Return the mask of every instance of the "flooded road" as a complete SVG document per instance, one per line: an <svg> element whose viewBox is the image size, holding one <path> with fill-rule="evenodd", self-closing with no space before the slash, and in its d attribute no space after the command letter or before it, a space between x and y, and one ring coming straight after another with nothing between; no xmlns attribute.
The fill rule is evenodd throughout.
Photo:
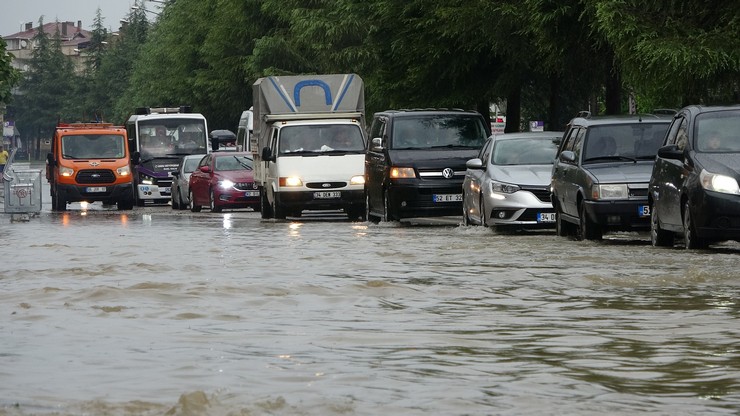
<svg viewBox="0 0 740 416"><path fill-rule="evenodd" d="M97 209L82 211L74 206L68 213L44 212L26 222L11 222L8 215L0 216L3 244L0 249L0 415L379 415L636 415L731 415L740 413L740 245L733 243L703 251L653 249L646 235L620 234L600 243L570 241L548 232L519 235L498 235L488 229L456 226L411 226L351 222L339 217L264 222L254 211L189 213L162 207L137 208L127 213Z"/></svg>

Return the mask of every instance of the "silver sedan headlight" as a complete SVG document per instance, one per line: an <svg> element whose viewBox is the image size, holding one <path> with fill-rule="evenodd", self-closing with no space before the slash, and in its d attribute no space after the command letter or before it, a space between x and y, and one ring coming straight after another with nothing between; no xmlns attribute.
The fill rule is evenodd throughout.
<svg viewBox="0 0 740 416"><path fill-rule="evenodd" d="M494 193L498 193L511 194L516 192L522 189L518 185L505 183L496 181L491 181L491 191Z"/></svg>

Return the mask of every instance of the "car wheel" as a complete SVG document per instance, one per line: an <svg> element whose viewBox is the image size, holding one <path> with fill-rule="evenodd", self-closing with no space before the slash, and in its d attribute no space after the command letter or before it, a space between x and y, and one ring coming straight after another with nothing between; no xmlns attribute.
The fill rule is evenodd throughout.
<svg viewBox="0 0 740 416"><path fill-rule="evenodd" d="M468 214L467 210L465 206L465 202L463 200L462 215L462 225L466 227L469 226L473 225L472 224L468 215Z"/></svg>
<svg viewBox="0 0 740 416"><path fill-rule="evenodd" d="M650 206L651 224L651 242L654 247L669 247L673 245L674 236L673 233L666 230L663 230L660 226L658 214L654 203Z"/></svg>
<svg viewBox="0 0 740 416"><path fill-rule="evenodd" d="M384 191L383 206L383 218L382 218L384 222L395 221L396 217L391 210L391 207L389 193L387 189Z"/></svg>
<svg viewBox="0 0 740 416"><path fill-rule="evenodd" d="M180 206L178 194L179 190L175 189L171 191L171 206L172 210L176 210L180 208Z"/></svg>
<svg viewBox="0 0 740 416"><path fill-rule="evenodd" d="M704 248L708 245L706 241L698 237L696 231L695 226L691 217L691 212L688 200L684 204L683 210L684 240L686 250L700 249Z"/></svg>
<svg viewBox="0 0 740 416"><path fill-rule="evenodd" d="M487 227L489 226L488 219L487 221L486 214L487 210L485 206L485 203L482 196L481 197L479 206L480 208L480 225Z"/></svg>
<svg viewBox="0 0 740 416"><path fill-rule="evenodd" d="M118 211L119 210L132 210L134 205L134 202L132 198L123 198L125 199L121 199L116 202Z"/></svg>
<svg viewBox="0 0 740 416"><path fill-rule="evenodd" d="M381 218L371 213L371 208L369 195L366 191L365 206L365 211L366 215L365 216L367 220L373 223L379 223Z"/></svg>
<svg viewBox="0 0 740 416"><path fill-rule="evenodd" d="M210 190L209 192L210 208L211 212L217 213L222 211L222 207L218 206L216 203L215 194L214 196L213 190Z"/></svg>
<svg viewBox="0 0 740 416"><path fill-rule="evenodd" d="M590 220L587 215L585 207L585 203L581 202L579 212L580 222L579 233L578 235L580 240L601 240L603 233L600 225Z"/></svg>
<svg viewBox="0 0 740 416"><path fill-rule="evenodd" d="M201 211L201 207L195 203L194 196L192 190L189 193L189 201L190 211L193 212L199 212Z"/></svg>
<svg viewBox="0 0 740 416"><path fill-rule="evenodd" d="M565 237L569 236L573 234L573 225L565 220L558 204L554 204L556 213L556 235L560 236Z"/></svg>
<svg viewBox="0 0 740 416"><path fill-rule="evenodd" d="M272 218L273 212L271 207L267 198L267 192L264 187L260 191L260 211L262 219L268 219Z"/></svg>

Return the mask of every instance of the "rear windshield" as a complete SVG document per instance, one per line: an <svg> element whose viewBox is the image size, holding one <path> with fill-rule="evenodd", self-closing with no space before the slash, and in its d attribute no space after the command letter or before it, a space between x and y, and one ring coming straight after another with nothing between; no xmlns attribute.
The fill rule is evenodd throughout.
<svg viewBox="0 0 740 416"><path fill-rule="evenodd" d="M123 136L119 134L87 134L83 135L69 135L63 136L61 141L62 157L66 159L118 159L126 157L125 148L126 143Z"/></svg>
<svg viewBox="0 0 740 416"><path fill-rule="evenodd" d="M596 126L589 127L585 140L583 162L587 163L613 160L619 158L650 160L655 159L658 149L663 143L669 124L665 123L643 123Z"/></svg>
<svg viewBox="0 0 740 416"><path fill-rule="evenodd" d="M393 126L391 149L418 149L441 148L480 148L487 139L487 134L481 117L469 115L443 114L441 115L429 115L414 117L399 117L394 121Z"/></svg>

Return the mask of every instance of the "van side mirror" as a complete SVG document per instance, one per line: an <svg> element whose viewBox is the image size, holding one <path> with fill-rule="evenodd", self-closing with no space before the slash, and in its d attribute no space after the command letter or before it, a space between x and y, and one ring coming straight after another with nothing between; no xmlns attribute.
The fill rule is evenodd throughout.
<svg viewBox="0 0 740 416"><path fill-rule="evenodd" d="M572 164L575 163L576 158L575 157L575 153L571 151L562 151L558 157L558 159L560 162Z"/></svg>
<svg viewBox="0 0 740 416"><path fill-rule="evenodd" d="M261 156L262 160L267 161L275 161L275 160L269 147L265 147L262 149Z"/></svg>
<svg viewBox="0 0 740 416"><path fill-rule="evenodd" d="M373 138L371 142L371 150L378 151L383 151L382 140L380 137L375 137L377 138Z"/></svg>

